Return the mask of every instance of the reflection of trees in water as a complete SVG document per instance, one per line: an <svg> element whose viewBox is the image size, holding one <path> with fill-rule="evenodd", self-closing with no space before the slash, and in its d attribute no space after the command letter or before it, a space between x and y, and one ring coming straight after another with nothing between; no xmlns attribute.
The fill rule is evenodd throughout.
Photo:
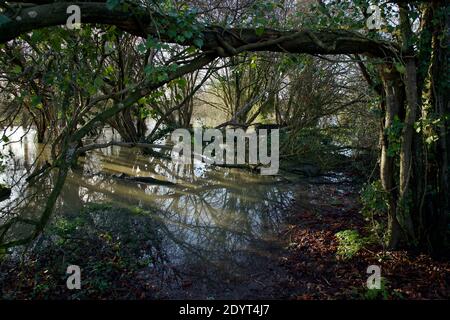
<svg viewBox="0 0 450 320"><path fill-rule="evenodd" d="M88 203L111 203L115 207L125 207L132 210L119 214L114 210L91 214L92 230L108 230L122 238L133 237L135 242L141 244L141 249L135 252L137 260L141 256L150 255L154 261L177 263L207 263L219 266L224 264L237 263L245 259L249 245L261 240L266 235L277 230L284 205L290 200L291 195L287 188L273 178L226 168L213 169L200 165L180 165L147 156L132 149L113 147L93 152L80 159L78 168L71 170L57 203L57 216L74 220ZM30 197L20 197L22 204L15 207L15 215L24 218L39 214L43 203L55 180L55 175L51 174L29 186L24 184L24 195L30 193ZM117 179L111 175L125 173L131 176L149 176L174 182L176 186L153 185ZM18 239L21 228L27 231L22 224L18 224L8 232ZM139 219L129 212L137 208L141 209ZM151 246L145 246L147 240L151 242Z"/></svg>
<svg viewBox="0 0 450 320"><path fill-rule="evenodd" d="M48 153L47 145L34 143L34 132L24 131L19 127L13 133L13 142L5 146L3 151L12 155L7 164L7 170L1 176L2 180L12 187L12 192L11 197L0 203L0 244L7 242L13 241L18 238L26 238L30 236L42 210L42 205L53 186L54 180L54 173L48 172L42 179L27 181L27 177L38 171L46 164Z"/></svg>
<svg viewBox="0 0 450 320"><path fill-rule="evenodd" d="M281 208L290 201L291 193L274 179L231 169L206 169L202 167L190 165L182 166L152 158L145 157L138 153L117 149L91 154L80 171L69 176L62 198L63 208L78 208L82 203L107 202L136 207L153 212L149 219L156 219L161 223L159 227L165 236L165 248L172 258L185 260L196 259L206 259L213 263L238 259L241 253L244 254L249 243L277 230L281 217ZM110 176L126 166L129 174L145 176L163 177L177 183L175 187L171 187L124 181Z"/></svg>

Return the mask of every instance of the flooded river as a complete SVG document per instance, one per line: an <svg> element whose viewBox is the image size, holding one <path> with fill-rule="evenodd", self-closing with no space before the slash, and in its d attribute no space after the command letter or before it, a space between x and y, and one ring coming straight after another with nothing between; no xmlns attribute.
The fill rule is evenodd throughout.
<svg viewBox="0 0 450 320"><path fill-rule="evenodd" d="M282 245L277 239L286 209L293 198L292 186L280 177L262 176L257 173L236 169L209 167L204 164L183 165L143 154L141 150L114 146L89 152L86 156L80 158L78 168L71 170L59 199L51 224L57 226L63 223L76 226L76 234L87 238L107 234L110 240L127 247L127 256L144 264L139 281L153 282L150 275L159 274L158 297L177 298L239 298L253 295L252 290L263 292L270 284L276 264ZM31 186L24 180L32 170L43 165L49 155L48 147L35 143L34 131L25 132L19 127L8 133L10 142L2 145L3 153L13 156L6 161L7 170L0 174L0 181L12 186L12 197L0 203L2 219L15 210L25 217L37 219L42 211L44 202L51 189L54 178L51 174ZM128 177L149 177L173 183L164 185L123 179L124 173ZM11 238L27 232L29 227L22 225L12 229ZM87 217L83 223L76 223L81 215ZM83 269L83 253L77 261ZM110 131L103 139L112 139ZM86 252L86 261L91 253Z"/></svg>

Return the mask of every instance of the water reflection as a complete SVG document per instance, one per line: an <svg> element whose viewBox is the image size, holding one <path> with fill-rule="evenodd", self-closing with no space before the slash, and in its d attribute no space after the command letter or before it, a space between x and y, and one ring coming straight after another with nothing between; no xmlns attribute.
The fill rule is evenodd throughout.
<svg viewBox="0 0 450 320"><path fill-rule="evenodd" d="M203 164L183 165L145 155L138 149L121 148L116 146L90 152L79 160L79 166L70 172L60 197L54 218L75 219L88 204L99 203L111 204L115 208L127 208L127 212L115 209L87 211L91 222L90 230L86 229L86 235L93 230L107 230L118 238L136 237L151 242L151 246L142 245L136 252L136 260L159 254L159 259L152 259L187 273L200 273L205 278L210 271L212 280L221 281L225 278L245 276L250 265L254 270L258 257L267 258L271 253L283 215L283 211L293 197L289 186L280 179L234 169L208 167ZM51 188L54 177L49 175L30 187L23 177L44 164L48 156L45 146L34 144L34 132L28 132L20 142L9 144L3 149L14 154L14 160L8 160L8 171L0 175L0 179L13 186L13 194L10 200L1 202L3 219L14 210L24 216L33 217L42 209L43 201ZM172 186L136 182L116 178L121 172L131 176L148 177L176 183ZM17 233L26 232L24 225L11 231ZM23 129L20 130L16 135L24 135Z"/></svg>

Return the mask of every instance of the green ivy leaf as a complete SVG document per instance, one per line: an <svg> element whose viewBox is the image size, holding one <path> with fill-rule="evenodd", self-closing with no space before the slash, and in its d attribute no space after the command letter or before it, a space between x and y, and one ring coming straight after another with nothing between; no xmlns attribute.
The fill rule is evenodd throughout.
<svg viewBox="0 0 450 320"><path fill-rule="evenodd" d="M401 74L405 74L406 70L405 66L403 64L399 63L395 63L395 67L397 71Z"/></svg>
<svg viewBox="0 0 450 320"><path fill-rule="evenodd" d="M144 54L147 50L147 49L146 45L145 45L141 43L141 44L138 45L138 51L140 54Z"/></svg>
<svg viewBox="0 0 450 320"><path fill-rule="evenodd" d="M257 36L261 36L264 32L264 27L262 26L258 27L257 27L255 31L256 31L256 34Z"/></svg>
<svg viewBox="0 0 450 320"><path fill-rule="evenodd" d="M43 109L42 98L39 96L32 96L31 99L31 103L32 107L33 107L40 110Z"/></svg>
<svg viewBox="0 0 450 320"><path fill-rule="evenodd" d="M165 72L162 73L157 76L157 81L160 82L166 81L168 78L168 74Z"/></svg>
<svg viewBox="0 0 450 320"><path fill-rule="evenodd" d="M189 31L185 31L183 34L184 38L189 39L191 39L193 36L193 32L188 30Z"/></svg>
<svg viewBox="0 0 450 320"><path fill-rule="evenodd" d="M193 42L196 47L201 48L203 48L201 47L205 44L204 43L203 39L199 38L198 38L193 41Z"/></svg>
<svg viewBox="0 0 450 320"><path fill-rule="evenodd" d="M103 79L100 77L96 77L94 81L94 87L97 89L99 89L104 83Z"/></svg>
<svg viewBox="0 0 450 320"><path fill-rule="evenodd" d="M184 42L185 41L185 37L181 35L180 35L176 37L176 41L179 42Z"/></svg>
<svg viewBox="0 0 450 320"><path fill-rule="evenodd" d="M151 65L147 65L144 69L145 74L148 76L152 74L154 72L155 68Z"/></svg>
<svg viewBox="0 0 450 320"><path fill-rule="evenodd" d="M177 83L180 88L183 89L187 86L187 80L183 78L181 78L177 80Z"/></svg>
<svg viewBox="0 0 450 320"><path fill-rule="evenodd" d="M170 29L167 31L167 35L172 38L176 37L177 33L176 30L172 29Z"/></svg>
<svg viewBox="0 0 450 320"><path fill-rule="evenodd" d="M17 74L21 74L22 73L22 69L19 65L15 65L13 68L12 72L17 75Z"/></svg>

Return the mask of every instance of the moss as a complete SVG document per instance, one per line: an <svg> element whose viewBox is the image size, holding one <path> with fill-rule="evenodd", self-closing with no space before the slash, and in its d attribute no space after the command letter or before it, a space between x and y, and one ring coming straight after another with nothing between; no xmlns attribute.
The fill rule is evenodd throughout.
<svg viewBox="0 0 450 320"><path fill-rule="evenodd" d="M337 237L339 244L337 251L337 256L345 260L353 258L359 251L363 248L366 241L359 234L356 230L345 230L338 232L335 236Z"/></svg>

